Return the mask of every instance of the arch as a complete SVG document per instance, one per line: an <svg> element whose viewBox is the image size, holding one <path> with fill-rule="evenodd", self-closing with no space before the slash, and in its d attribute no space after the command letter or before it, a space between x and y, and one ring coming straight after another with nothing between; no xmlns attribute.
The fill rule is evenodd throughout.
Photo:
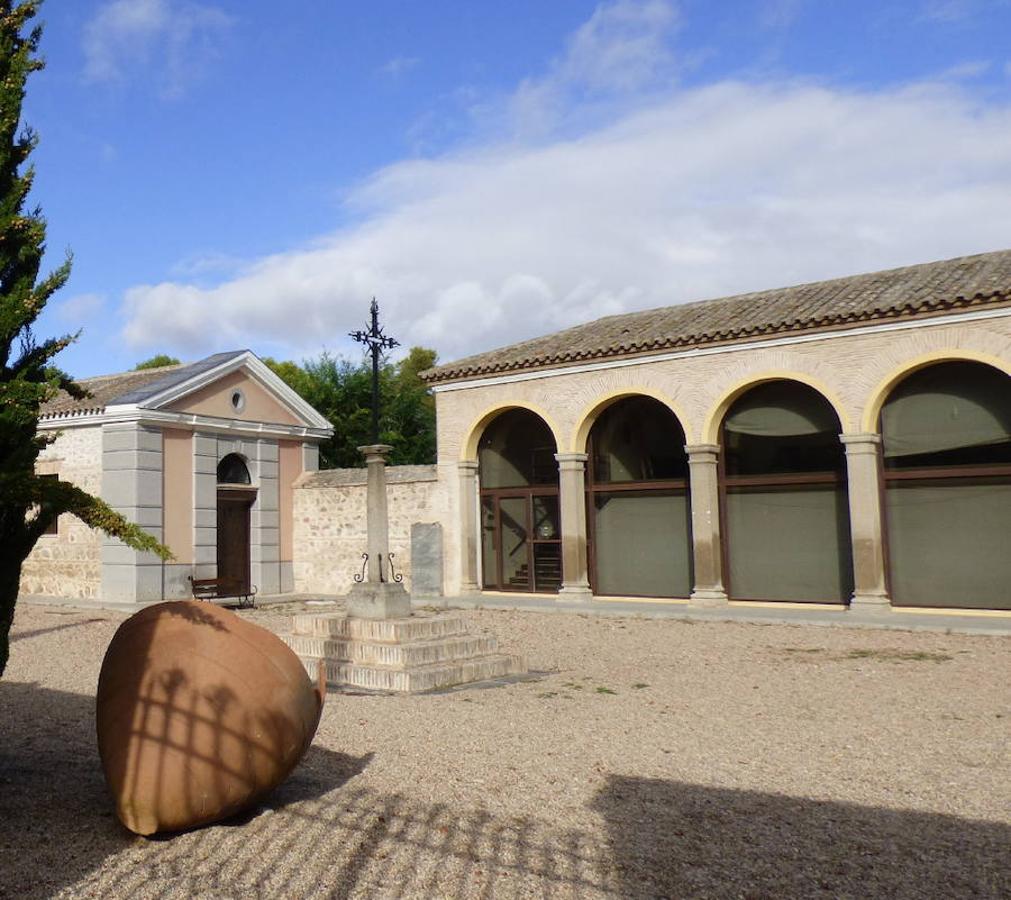
<svg viewBox="0 0 1011 900"><path fill-rule="evenodd" d="M216 470L216 477L218 485L229 485L252 486L252 479L247 459L241 454L232 452L227 454L218 462Z"/></svg>
<svg viewBox="0 0 1011 900"><path fill-rule="evenodd" d="M730 599L742 600L846 603L853 590L853 574L844 447L839 439L841 424L836 407L815 387L793 378L765 379L736 394L721 418L719 435L721 507L724 519L724 551L726 584Z"/></svg>
<svg viewBox="0 0 1011 900"><path fill-rule="evenodd" d="M674 411L662 399L634 393L614 400L599 411L587 436L586 505L588 514L590 577L593 593L605 596L688 597L692 586L692 552L688 482L689 467L683 426Z"/></svg>
<svg viewBox="0 0 1011 900"><path fill-rule="evenodd" d="M978 362L990 366L1011 376L1011 362L991 355L970 350L954 349L947 349L923 354L908 360L895 369L879 382L872 392L865 407L861 422L861 432L878 434L881 409L894 388L904 379L915 372L936 363L957 361Z"/></svg>
<svg viewBox="0 0 1011 900"><path fill-rule="evenodd" d="M513 409L524 409L536 415L544 421L554 437L556 448L561 448L563 444L560 439L561 431L550 416L541 407L523 402L511 402L497 404L488 408L474 420L465 433L465 438L462 443L460 461L471 461L477 459L478 447L481 438L488 425L501 414Z"/></svg>
<svg viewBox="0 0 1011 900"><path fill-rule="evenodd" d="M571 452L581 453L586 451L587 443L591 431L598 418L606 409L622 399L639 396L650 397L667 407L678 421L685 435L686 444L692 443L692 434L686 423L686 418L681 410L666 396L652 389L637 388L625 388L607 393L597 398L584 408L578 419L569 448Z"/></svg>
<svg viewBox="0 0 1011 900"><path fill-rule="evenodd" d="M549 424L539 414L523 407L513 407L491 418L482 430L477 448L481 525L482 585L485 589L542 593L558 592L562 584L560 495L557 439Z"/></svg>
<svg viewBox="0 0 1011 900"><path fill-rule="evenodd" d="M850 423L845 407L838 395L824 381L809 375L788 370L770 370L748 376L735 384L721 395L719 400L706 417L702 433L702 443L718 445L721 425L730 406L741 396L749 390L763 383L780 380L799 382L817 391L833 408L839 420L842 434L850 433Z"/></svg>
<svg viewBox="0 0 1011 900"><path fill-rule="evenodd" d="M882 400L879 415L883 448L884 510L890 591L895 604L906 607L956 607L986 609L1011 609L1007 588L1011 573L1011 373L984 360L946 357L907 370Z"/></svg>

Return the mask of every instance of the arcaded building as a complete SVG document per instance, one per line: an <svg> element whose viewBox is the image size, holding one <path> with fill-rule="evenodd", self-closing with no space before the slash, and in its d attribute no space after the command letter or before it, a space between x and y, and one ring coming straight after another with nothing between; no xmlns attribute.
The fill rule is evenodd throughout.
<svg viewBox="0 0 1011 900"><path fill-rule="evenodd" d="M426 374L438 400L438 481L445 493L445 586L448 594L534 593L556 597L558 602L639 599L686 601L694 604L799 603L872 608L1011 609L1011 250L611 317L438 367Z"/></svg>
<svg viewBox="0 0 1011 900"><path fill-rule="evenodd" d="M95 494L163 542L175 555L167 564L151 554L137 552L64 514L40 540L23 567L21 593L135 604L191 596L190 578L222 577L269 594L293 590L293 497L295 481L318 466L318 443L332 433L331 426L250 351L214 354L200 362L81 380L90 395L80 401L63 394L44 407L39 430L56 437L40 456L36 471L73 482Z"/></svg>

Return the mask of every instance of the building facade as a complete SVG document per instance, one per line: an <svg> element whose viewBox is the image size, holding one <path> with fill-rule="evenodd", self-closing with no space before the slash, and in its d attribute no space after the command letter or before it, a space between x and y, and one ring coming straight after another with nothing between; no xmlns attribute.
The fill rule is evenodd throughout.
<svg viewBox="0 0 1011 900"><path fill-rule="evenodd" d="M190 578L223 577L270 594L292 591L294 584L294 483L306 472L318 469L318 443L333 432L329 424L250 351L215 354L197 363L88 379L80 383L91 395L81 401L63 395L46 406L39 430L54 437L39 457L37 472L68 480L93 493L163 542L175 556L169 563L104 536L69 515L61 516L51 534L43 536L22 569L23 594L103 600L107 602L143 603L191 596Z"/></svg>
<svg viewBox="0 0 1011 900"><path fill-rule="evenodd" d="M631 598L679 599L705 605L735 602L811 603L870 608L1011 609L1011 252L1004 251L862 276L615 317L433 369L427 376L437 396L440 481L448 493L446 586L449 593L532 592L557 596L558 602Z"/></svg>

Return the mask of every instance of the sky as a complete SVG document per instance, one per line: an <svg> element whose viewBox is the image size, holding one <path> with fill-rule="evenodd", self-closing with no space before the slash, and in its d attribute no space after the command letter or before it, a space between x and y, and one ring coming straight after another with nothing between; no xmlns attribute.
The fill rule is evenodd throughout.
<svg viewBox="0 0 1011 900"><path fill-rule="evenodd" d="M22 118L39 133L33 194L48 222L48 267L74 253L73 274L37 323L39 336L82 331L57 362L77 377L124 370L158 352L189 360L232 348L299 362L325 351L358 359L347 332L363 326L374 295L391 334L404 344L433 347L446 362L607 315L1011 247L1011 0L606 0L485 0L291 0L46 0L41 13L46 70L31 77Z"/></svg>

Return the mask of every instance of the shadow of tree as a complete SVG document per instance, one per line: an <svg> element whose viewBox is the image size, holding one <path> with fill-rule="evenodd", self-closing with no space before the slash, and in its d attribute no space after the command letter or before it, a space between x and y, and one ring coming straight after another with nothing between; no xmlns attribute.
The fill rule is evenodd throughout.
<svg viewBox="0 0 1011 900"><path fill-rule="evenodd" d="M0 897L34 898L50 897L60 889L84 879L108 858L144 841L128 833L118 822L102 774L95 737L94 697L44 689L34 684L0 681L0 720L4 732L0 743ZM314 746L284 784L244 817L247 822L266 809L274 812L287 804L308 800L334 789L361 772L371 759L371 755L355 758Z"/></svg>
<svg viewBox="0 0 1011 900"><path fill-rule="evenodd" d="M818 801L757 792L721 789L646 778L611 776L592 804L605 820L613 866L620 881L619 893L626 898L653 897L877 897L900 898L955 897L1011 897L1011 826L949 816Z"/></svg>

